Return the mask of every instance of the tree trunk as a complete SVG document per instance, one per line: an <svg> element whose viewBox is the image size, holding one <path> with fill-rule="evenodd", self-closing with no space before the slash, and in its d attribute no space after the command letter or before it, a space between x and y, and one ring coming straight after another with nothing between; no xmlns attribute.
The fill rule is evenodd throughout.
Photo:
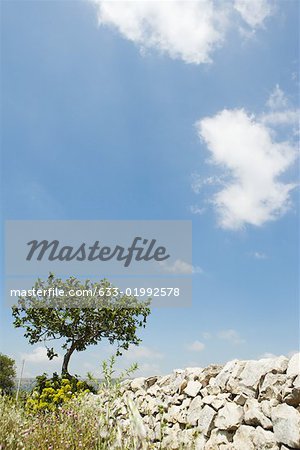
<svg viewBox="0 0 300 450"><path fill-rule="evenodd" d="M64 357L63 362L62 369L62 373L61 371L62 376L69 376L68 370L68 366L71 356L73 353L76 347L75 343L72 343L70 347L67 351Z"/></svg>

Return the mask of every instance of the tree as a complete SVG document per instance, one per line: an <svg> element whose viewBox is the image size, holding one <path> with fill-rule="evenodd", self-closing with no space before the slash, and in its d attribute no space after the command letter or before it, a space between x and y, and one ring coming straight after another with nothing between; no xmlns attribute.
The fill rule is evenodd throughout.
<svg viewBox="0 0 300 450"><path fill-rule="evenodd" d="M15 385L16 372L15 365L15 361L11 358L1 353L0 354L0 390L6 394L11 394L13 389Z"/></svg>
<svg viewBox="0 0 300 450"><path fill-rule="evenodd" d="M124 295L108 281L104 279L99 282L93 282L86 280L83 284L76 277L71 277L64 281L50 274L46 281L38 279L31 291L27 291L25 295L20 296L17 305L13 306L12 311L15 327L25 327L24 337L28 338L30 344L35 344L39 342L44 342L47 349L48 358L52 359L57 355L48 343L54 340L63 340L62 348L65 352L62 365L62 375L69 375L68 370L69 361L74 351L83 351L90 345L94 345L106 338L112 344L117 342L117 353L121 355L121 349L128 349L130 344L137 345L142 341L137 337L137 331L139 327L145 327L147 318L150 313L150 300L140 301L135 297Z"/></svg>

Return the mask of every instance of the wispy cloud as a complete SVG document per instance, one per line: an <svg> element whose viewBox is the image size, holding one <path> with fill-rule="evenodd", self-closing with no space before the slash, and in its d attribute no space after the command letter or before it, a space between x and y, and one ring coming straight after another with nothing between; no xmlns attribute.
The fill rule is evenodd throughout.
<svg viewBox="0 0 300 450"><path fill-rule="evenodd" d="M266 352L262 354L259 357L259 359L271 358L275 358L279 355L275 355L274 353L268 352Z"/></svg>
<svg viewBox="0 0 300 450"><path fill-rule="evenodd" d="M187 345L187 350L189 351L196 352L200 352L204 350L205 348L205 344L197 340L196 340L190 344Z"/></svg>
<svg viewBox="0 0 300 450"><path fill-rule="evenodd" d="M158 359L160 360L164 358L164 354L160 352L150 348L146 346L130 346L127 352L125 350L123 354L126 359L132 360L149 359Z"/></svg>
<svg viewBox="0 0 300 450"><path fill-rule="evenodd" d="M224 177L221 177L216 175L205 177L203 177L196 173L195 172L192 176L192 182L191 186L193 191L197 194L200 193L203 188L207 186L224 185L225 180Z"/></svg>
<svg viewBox="0 0 300 450"><path fill-rule="evenodd" d="M208 340L212 338L212 334L209 332L202 332L202 335L203 339Z"/></svg>
<svg viewBox="0 0 300 450"><path fill-rule="evenodd" d="M230 0L226 2L215 2L211 0L192 1L115 1L89 0L96 6L99 24L112 27L128 40L136 44L144 54L145 50L154 49L169 56L174 59L180 59L187 63L198 64L211 62L214 50L224 44L228 29L232 27L239 27L240 22L245 23L250 27L254 29L262 26L266 18L271 15L272 11L269 0L254 0L250 1L236 0Z"/></svg>
<svg viewBox="0 0 300 450"><path fill-rule="evenodd" d="M224 340L231 343L236 345L245 343L245 340L241 338L239 334L236 330L232 329L226 329L228 330L223 330L219 332L218 331L217 337L222 340Z"/></svg>
<svg viewBox="0 0 300 450"><path fill-rule="evenodd" d="M160 265L165 272L173 274L203 274L204 272L202 268L198 266L194 266L182 260L178 259L176 260L171 264L164 261L160 262Z"/></svg>
<svg viewBox="0 0 300 450"><path fill-rule="evenodd" d="M274 3L269 0L257 0L253 1L245 0L234 0L234 7L248 26L252 28L262 27L266 19L274 13Z"/></svg>
<svg viewBox="0 0 300 450"><path fill-rule="evenodd" d="M146 377L150 376L161 375L162 372L159 364L155 363L143 362L145 363L140 364L136 373L135 376L141 376Z"/></svg>
<svg viewBox="0 0 300 450"><path fill-rule="evenodd" d="M37 364L45 363L45 362L49 363L52 362L48 359L47 352L47 351L45 347L40 346L33 349L32 352L24 353L21 354L21 358L30 363ZM60 355L53 360L53 361L57 363L57 362L62 360L62 358Z"/></svg>
<svg viewBox="0 0 300 450"><path fill-rule="evenodd" d="M249 253L250 256L256 259L261 260L267 259L267 255L263 252L258 251L254 251Z"/></svg>
<svg viewBox="0 0 300 450"><path fill-rule="evenodd" d="M299 127L299 118L300 110L292 106L289 101L285 94L278 85L276 85L267 102L267 106L268 110L261 115L260 119L264 124L272 126L282 126Z"/></svg>
<svg viewBox="0 0 300 450"><path fill-rule="evenodd" d="M200 207L197 205L191 205L190 207L190 211L192 214L201 215L205 213L206 209L207 208L201 207Z"/></svg>

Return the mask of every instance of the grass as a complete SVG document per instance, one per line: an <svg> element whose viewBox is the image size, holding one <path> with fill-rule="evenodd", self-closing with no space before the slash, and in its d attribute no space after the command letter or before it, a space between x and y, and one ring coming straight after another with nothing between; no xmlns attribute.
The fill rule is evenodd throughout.
<svg viewBox="0 0 300 450"><path fill-rule="evenodd" d="M128 420L126 426L122 426L117 417L112 414L106 402L102 407L95 407L95 402L84 398L72 400L64 407L59 408L54 412L45 412L37 414L28 414L21 402L17 402L8 396L0 396L0 450L147 450L153 449L168 450L162 443L163 436L154 444L150 442L142 420L134 404L128 402ZM181 448L189 448L185 446Z"/></svg>
<svg viewBox="0 0 300 450"><path fill-rule="evenodd" d="M0 395L0 450L149 450L153 449L170 450L170 445L164 446L164 430L166 430L163 414L159 414L159 420L161 433L154 444L137 407L130 397L122 391L121 386L124 376L128 377L136 369L135 365L118 378L113 378L115 361L113 357L109 363L103 363L104 380L99 387L99 396L84 394L67 402L53 411L43 411L36 413L30 413L25 407L24 398L17 401L14 397L6 395ZM192 450L195 446L186 444L175 447L179 449ZM119 409L126 410L126 419L120 420Z"/></svg>

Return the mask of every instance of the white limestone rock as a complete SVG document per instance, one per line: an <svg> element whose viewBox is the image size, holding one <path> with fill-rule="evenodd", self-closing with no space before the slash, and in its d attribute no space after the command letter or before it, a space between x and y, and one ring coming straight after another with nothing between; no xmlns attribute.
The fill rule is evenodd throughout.
<svg viewBox="0 0 300 450"><path fill-rule="evenodd" d="M300 388L300 375L299 375L294 379L293 383L293 387L298 388Z"/></svg>
<svg viewBox="0 0 300 450"><path fill-rule="evenodd" d="M298 388L292 387L294 388L287 388L284 392L284 396L283 401L289 405L296 407L299 407L300 403L300 388L296 387Z"/></svg>
<svg viewBox="0 0 300 450"><path fill-rule="evenodd" d="M242 422L244 414L243 408L237 404L228 402L225 406L218 411L218 414L215 420L215 426L221 430L228 430L228 431L237 429Z"/></svg>
<svg viewBox="0 0 300 450"><path fill-rule="evenodd" d="M254 426L258 426L259 425L265 429L272 429L272 424L271 420L264 415L262 411L262 408L259 402L255 399L248 399L244 406L244 420L245 424Z"/></svg>
<svg viewBox="0 0 300 450"><path fill-rule="evenodd" d="M244 387L254 390L256 389L261 379L265 375L270 372L277 373L284 373L287 369L289 362L287 358L283 356L276 358L267 358L256 361L247 361L244 368L239 377L240 379L240 384Z"/></svg>
<svg viewBox="0 0 300 450"><path fill-rule="evenodd" d="M253 435L253 442L255 450L279 450L279 445L277 441L273 432L264 430L264 429L259 426L255 429L255 431Z"/></svg>
<svg viewBox="0 0 300 450"><path fill-rule="evenodd" d="M214 409L207 405L205 405L200 412L198 418L197 424L197 428L200 432L206 436L208 436L213 426L213 421L217 413Z"/></svg>
<svg viewBox="0 0 300 450"><path fill-rule="evenodd" d="M250 426L246 425L241 425L237 430L235 434L234 435L233 440L234 448L237 450L255 450L253 442L254 428Z"/></svg>
<svg viewBox="0 0 300 450"><path fill-rule="evenodd" d="M234 448L237 450L279 450L280 447L276 441L274 434L270 431L266 431L260 427L255 428L247 425L242 425L236 432L233 439Z"/></svg>
<svg viewBox="0 0 300 450"><path fill-rule="evenodd" d="M300 375L300 353L295 353L291 358L288 364L287 371L287 376L290 377L296 377Z"/></svg>
<svg viewBox="0 0 300 450"><path fill-rule="evenodd" d="M192 367L190 368L186 368L185 371L186 378L189 380L193 380L195 381L200 379L203 371L203 368L199 367Z"/></svg>
<svg viewBox="0 0 300 450"><path fill-rule="evenodd" d="M240 393L239 395L238 393L234 399L234 402L239 405L241 406L245 406L244 405L248 399L249 397L249 396L243 393Z"/></svg>
<svg viewBox="0 0 300 450"><path fill-rule="evenodd" d="M210 378L210 379L206 387L208 395L217 395L221 393L221 389L219 385L216 383L215 378Z"/></svg>
<svg viewBox="0 0 300 450"><path fill-rule="evenodd" d="M219 385L222 390L226 389L227 387L230 391L231 390L229 385L228 387L227 385L231 379L232 382L234 386L235 383L233 381L237 379L239 375L242 371L244 367L246 362L237 360L235 359L236 360L229 361L215 378L215 381L217 385Z"/></svg>
<svg viewBox="0 0 300 450"><path fill-rule="evenodd" d="M132 380L130 387L131 387L132 391L144 390L145 386L145 379L144 377L140 377L138 378L134 378L136 379Z"/></svg>
<svg viewBox="0 0 300 450"><path fill-rule="evenodd" d="M151 376L153 377L148 377L145 381L146 388L148 389L156 383L158 379L158 376Z"/></svg>
<svg viewBox="0 0 300 450"><path fill-rule="evenodd" d="M201 412L204 405L203 404L202 399L198 396L199 397L195 397L191 402L189 408L187 412L187 423L190 425L194 426L196 425Z"/></svg>
<svg viewBox="0 0 300 450"><path fill-rule="evenodd" d="M220 393L222 394L214 395L208 395L204 397L203 398L202 400L204 404L207 404L211 406L217 411L225 405L229 398L230 394L228 393Z"/></svg>
<svg viewBox="0 0 300 450"><path fill-rule="evenodd" d="M201 383L203 387L207 386L211 378L215 378L219 373L222 369L222 366L218 365L213 365L213 364L203 369L199 374L197 378Z"/></svg>
<svg viewBox="0 0 300 450"><path fill-rule="evenodd" d="M206 450L213 450L218 449L222 444L229 445L232 440L232 433L230 433L224 430L213 429L211 433L210 437L206 444L205 449Z"/></svg>
<svg viewBox="0 0 300 450"><path fill-rule="evenodd" d="M205 446L207 441L207 439L203 434L201 435L200 435L195 438L193 450L205 450Z"/></svg>
<svg viewBox="0 0 300 450"><path fill-rule="evenodd" d="M192 397L196 397L199 392L200 392L202 385L199 381L194 381L192 380L188 382L186 387L185 387L183 392L189 396Z"/></svg>
<svg viewBox="0 0 300 450"><path fill-rule="evenodd" d="M271 373L267 373L259 390L259 399L269 399L275 398L278 400L282 400L284 388L285 388L285 384L287 380L285 374Z"/></svg>
<svg viewBox="0 0 300 450"><path fill-rule="evenodd" d="M273 408L272 407L271 415L275 437L276 437L277 441L295 449L300 449L300 413L293 407L283 403Z"/></svg>

